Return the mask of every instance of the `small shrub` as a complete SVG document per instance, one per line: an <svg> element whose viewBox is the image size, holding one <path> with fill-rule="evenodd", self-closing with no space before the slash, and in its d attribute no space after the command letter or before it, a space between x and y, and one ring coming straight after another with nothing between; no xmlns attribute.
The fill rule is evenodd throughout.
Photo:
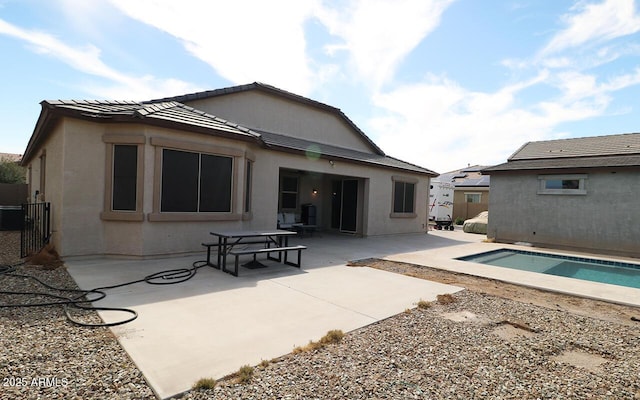
<svg viewBox="0 0 640 400"><path fill-rule="evenodd" d="M419 300L417 304L418 308L425 309L431 308L432 307L432 303L424 300Z"/></svg>
<svg viewBox="0 0 640 400"><path fill-rule="evenodd" d="M320 343L323 344L334 344L340 342L343 337L344 337L344 333L340 330L330 330L332 331L328 331L326 335L320 339Z"/></svg>
<svg viewBox="0 0 640 400"><path fill-rule="evenodd" d="M465 220L462 217L458 217L456 218L454 223L457 225L463 225L463 224Z"/></svg>
<svg viewBox="0 0 640 400"><path fill-rule="evenodd" d="M250 381L253 375L254 370L253 367L252 367L248 365L244 365L238 370L236 378L238 383L242 383L240 384L246 383Z"/></svg>
<svg viewBox="0 0 640 400"><path fill-rule="evenodd" d="M445 304L450 304L456 301L455 297L453 295L449 294L444 294L442 295L437 295L437 302L440 304L447 305Z"/></svg>
<svg viewBox="0 0 640 400"><path fill-rule="evenodd" d="M304 347L300 346L293 348L293 354L295 354L317 350L329 344L335 344L339 342L344 337L344 333L340 330L331 330L317 342L311 341Z"/></svg>
<svg viewBox="0 0 640 400"><path fill-rule="evenodd" d="M263 368L265 368L271 363L267 360L262 360L260 364L260 366Z"/></svg>
<svg viewBox="0 0 640 400"><path fill-rule="evenodd" d="M193 385L193 389L196 390L209 390L215 388L217 382L215 379L211 378L201 378Z"/></svg>

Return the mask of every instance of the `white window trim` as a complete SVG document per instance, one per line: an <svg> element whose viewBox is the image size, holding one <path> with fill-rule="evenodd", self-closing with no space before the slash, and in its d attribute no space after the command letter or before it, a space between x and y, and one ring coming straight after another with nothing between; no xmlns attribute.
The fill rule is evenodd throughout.
<svg viewBox="0 0 640 400"><path fill-rule="evenodd" d="M563 175L539 175L538 177L539 185L537 194L544 195L587 195L586 186L587 174L565 174ZM579 185L578 189L546 189L546 180L579 180Z"/></svg>
<svg viewBox="0 0 640 400"><path fill-rule="evenodd" d="M464 192L465 200L465 202L469 202L467 200L467 195L478 195L479 197L479 201L475 204L483 202L482 201L482 192Z"/></svg>

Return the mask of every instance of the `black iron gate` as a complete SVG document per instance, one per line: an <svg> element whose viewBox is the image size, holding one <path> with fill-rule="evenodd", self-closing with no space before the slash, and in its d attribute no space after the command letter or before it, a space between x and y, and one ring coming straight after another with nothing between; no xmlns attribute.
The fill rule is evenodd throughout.
<svg viewBox="0 0 640 400"><path fill-rule="evenodd" d="M30 204L22 204L22 208L24 219L24 224L21 231L21 257L24 258L31 254L39 252L49 241L51 235L50 226L50 203L34 203Z"/></svg>

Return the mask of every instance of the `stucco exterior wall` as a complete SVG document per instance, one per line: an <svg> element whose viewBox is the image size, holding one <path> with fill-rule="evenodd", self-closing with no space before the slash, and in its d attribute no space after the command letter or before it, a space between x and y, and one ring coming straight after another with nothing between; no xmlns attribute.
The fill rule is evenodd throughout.
<svg viewBox="0 0 640 400"><path fill-rule="evenodd" d="M47 138L41 145L39 150L31 160L28 166L30 170L28 175L29 183L29 197L30 201L41 202L52 202L50 221L51 236L50 241L58 250L62 247L63 231L62 207L61 206L64 193L63 189L63 182L64 176L63 172L64 164L63 156L64 148L64 132L65 128L64 123L58 123L54 129L54 133ZM41 186L43 172L44 174L44 187ZM43 165L43 155L45 160ZM36 192L40 194L37 197Z"/></svg>
<svg viewBox="0 0 640 400"><path fill-rule="evenodd" d="M61 229L61 239L59 251L63 254L83 255L88 254L99 254L104 252L104 231L100 217L103 206L105 171L105 145L102 141L102 137L108 125L96 124L74 119L65 119L64 126L64 150L62 158L64 162L63 170L63 179L60 188L63 194L60 201L52 201L52 207L63 209Z"/></svg>
<svg viewBox="0 0 640 400"><path fill-rule="evenodd" d="M312 203L317 206L319 225L325 228L330 225L332 180L343 178L358 178L358 207L362 211L357 220L357 233L362 236L425 232L429 176L341 161L330 162L324 159L309 159L303 155L267 150L253 143L170 129L134 124L89 122L77 119L62 118L41 146L46 155L46 181L45 198L52 203L53 244L64 258L101 255L131 257L146 257L172 255L203 250L200 242L212 240L211 230L274 229L277 224L279 189L279 177L283 169L298 171L305 177L300 181L299 204ZM179 145L210 146L227 149L234 154L234 195L232 216L228 218L201 220L188 218L169 220L158 217L157 205L159 196L158 175L162 165L158 156L168 141ZM133 137L142 138L143 164L142 177L138 184L142 186L141 220L119 220L105 215L110 206L106 181L112 172L108 159L108 148L113 144L106 139L115 136L120 138ZM411 218L391 218L394 175L416 182L415 216ZM244 214L245 166L248 159L253 162L251 213ZM37 156L31 160L31 191L39 190L40 162ZM315 187L319 190L317 194L311 193Z"/></svg>
<svg viewBox="0 0 640 400"><path fill-rule="evenodd" d="M289 100L254 90L247 92L241 92L213 98L183 102L190 106L207 112L213 115L220 116L238 123L246 127L260 129L276 133L280 133L304 139L366 152L372 152L371 147L342 119L333 114Z"/></svg>
<svg viewBox="0 0 640 400"><path fill-rule="evenodd" d="M559 247L640 257L640 214L638 210L640 194L640 170L628 170L588 172L585 183L586 195L560 195L538 194L539 183L538 178L539 174L519 175L496 174L491 176L491 195L489 207L488 237L495 237L498 242L515 242L522 241L546 247Z"/></svg>

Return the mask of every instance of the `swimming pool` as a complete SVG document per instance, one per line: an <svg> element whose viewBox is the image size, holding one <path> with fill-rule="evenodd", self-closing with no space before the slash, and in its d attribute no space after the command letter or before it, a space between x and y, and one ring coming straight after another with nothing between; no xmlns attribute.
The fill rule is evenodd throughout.
<svg viewBox="0 0 640 400"><path fill-rule="evenodd" d="M640 288L640 264L635 264L615 261L542 253L521 250L499 249L491 251L457 258L459 260L467 261L527 271L611 284L635 288Z"/></svg>

